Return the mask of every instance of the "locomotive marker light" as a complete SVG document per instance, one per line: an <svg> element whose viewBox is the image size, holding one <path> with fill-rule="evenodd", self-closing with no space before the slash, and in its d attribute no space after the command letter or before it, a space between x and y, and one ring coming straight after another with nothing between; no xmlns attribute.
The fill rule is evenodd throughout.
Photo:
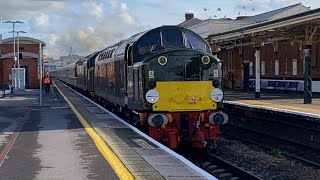
<svg viewBox="0 0 320 180"><path fill-rule="evenodd" d="M210 58L207 56L203 56L201 59L202 63L206 65L210 63Z"/></svg>
<svg viewBox="0 0 320 180"><path fill-rule="evenodd" d="M146 94L145 96L147 101L150 103L154 104L154 103L158 102L159 98L159 94L156 90L152 89L153 90L149 90Z"/></svg>
<svg viewBox="0 0 320 180"><path fill-rule="evenodd" d="M158 59L158 63L161 65L165 65L167 62L167 58L164 56L160 56Z"/></svg>
<svg viewBox="0 0 320 180"><path fill-rule="evenodd" d="M167 116L166 116L162 114L155 114L149 117L148 118L148 124L151 126L157 127L161 127L167 125L168 121L169 121Z"/></svg>
<svg viewBox="0 0 320 180"><path fill-rule="evenodd" d="M228 115L222 112L214 112L216 113L212 113L209 117L209 122L212 124L218 124L220 125L225 124L227 123L229 118Z"/></svg>
<svg viewBox="0 0 320 180"><path fill-rule="evenodd" d="M210 96L213 101L216 102L220 102L221 101L223 97L223 93L221 89L217 88L213 89L210 93Z"/></svg>

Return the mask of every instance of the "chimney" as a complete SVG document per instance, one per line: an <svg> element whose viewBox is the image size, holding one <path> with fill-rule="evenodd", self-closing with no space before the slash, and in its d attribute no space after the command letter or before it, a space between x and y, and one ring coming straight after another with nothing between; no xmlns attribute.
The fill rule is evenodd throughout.
<svg viewBox="0 0 320 180"><path fill-rule="evenodd" d="M185 21L188 21L194 18L194 14L192 13L185 13Z"/></svg>

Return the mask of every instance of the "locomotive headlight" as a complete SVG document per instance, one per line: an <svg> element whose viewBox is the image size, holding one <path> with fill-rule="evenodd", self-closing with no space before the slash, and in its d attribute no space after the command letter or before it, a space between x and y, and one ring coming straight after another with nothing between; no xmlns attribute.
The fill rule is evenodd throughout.
<svg viewBox="0 0 320 180"><path fill-rule="evenodd" d="M209 64L210 62L210 58L208 56L204 56L201 58L201 62L204 64Z"/></svg>
<svg viewBox="0 0 320 180"><path fill-rule="evenodd" d="M150 103L154 104L154 103L158 102L159 98L159 94L156 90L152 89L153 90L149 90L146 94L145 96L147 101Z"/></svg>
<svg viewBox="0 0 320 180"><path fill-rule="evenodd" d="M164 56L160 56L158 59L158 63L161 65L165 65L167 62L167 58Z"/></svg>
<svg viewBox="0 0 320 180"><path fill-rule="evenodd" d="M211 99L215 102L220 102L221 101L223 97L223 93L221 89L217 88L214 88L210 93L210 95Z"/></svg>

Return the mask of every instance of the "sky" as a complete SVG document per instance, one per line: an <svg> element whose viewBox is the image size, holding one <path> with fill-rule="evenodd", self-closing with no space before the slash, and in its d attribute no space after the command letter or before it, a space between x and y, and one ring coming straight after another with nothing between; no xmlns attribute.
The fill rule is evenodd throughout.
<svg viewBox="0 0 320 180"><path fill-rule="evenodd" d="M45 42L46 46L44 53L51 57L58 58L72 53L84 56L104 48L139 32L164 25L175 25L184 21L186 12L194 13L196 18L202 19L227 17L233 19L240 15L253 15L273 10L298 3L300 3L312 9L320 8L320 0L0 0L0 33L3 39L12 37L12 24L6 24L1 22L18 20L25 23L15 25L15 31L26 31L26 34L19 35L35 38Z"/></svg>

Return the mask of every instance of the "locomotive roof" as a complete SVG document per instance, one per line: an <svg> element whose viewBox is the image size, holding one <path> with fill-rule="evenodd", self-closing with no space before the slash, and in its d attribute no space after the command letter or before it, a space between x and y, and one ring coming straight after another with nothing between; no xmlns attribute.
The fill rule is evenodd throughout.
<svg viewBox="0 0 320 180"><path fill-rule="evenodd" d="M188 31L191 32L192 32L192 31L186 28L180 26L174 25L165 25L163 26L162 26L155 28L142 32L138 33L134 35L129 38L122 40L112 45L107 47L101 51L96 59L96 61L105 60L115 58L119 58L123 57L125 53L125 49L127 46L127 44L132 44L133 49L135 49L136 43L140 42L142 39L144 35L155 32L161 32L163 28L164 29L178 29L184 32ZM202 39L199 35L193 32L193 33L199 37L201 39Z"/></svg>
<svg viewBox="0 0 320 180"><path fill-rule="evenodd" d="M122 40L110 46L109 46L102 50L103 51L111 49L115 49L120 46L124 43L129 43L134 42L141 38L141 37L147 33L154 31L156 31L160 29L174 28L178 29L185 30L186 28L180 26L174 25L163 25L165 26L161 26L156 28L150 29L146 31L141 32L134 35L129 38Z"/></svg>

